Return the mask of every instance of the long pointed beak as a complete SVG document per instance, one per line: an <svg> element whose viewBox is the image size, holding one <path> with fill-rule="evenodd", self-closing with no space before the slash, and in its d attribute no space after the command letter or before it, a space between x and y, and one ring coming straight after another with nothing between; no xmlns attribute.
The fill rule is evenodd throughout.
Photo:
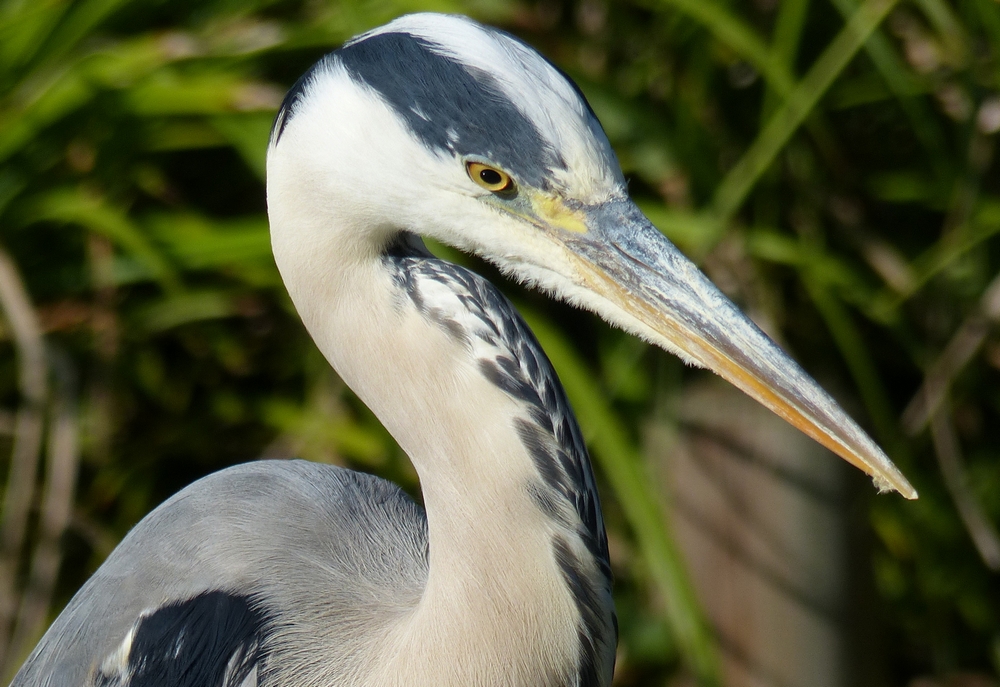
<svg viewBox="0 0 1000 687"><path fill-rule="evenodd" d="M838 455L873 477L879 490L894 489L908 499L917 498L917 492L884 453L813 379L732 303L681 252L652 225L631 201L623 199L580 210L586 218L587 231L560 231L583 288L599 297L595 307L602 315L697 364L709 368Z"/></svg>

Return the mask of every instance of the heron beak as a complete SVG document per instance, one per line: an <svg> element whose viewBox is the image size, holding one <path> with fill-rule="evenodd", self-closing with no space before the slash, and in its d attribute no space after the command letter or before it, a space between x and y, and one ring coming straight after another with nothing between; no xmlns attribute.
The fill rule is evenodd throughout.
<svg viewBox="0 0 1000 687"><path fill-rule="evenodd" d="M598 297L595 308L603 315L702 366L710 369L835 453L873 477L879 490L894 489L910 500L918 494L887 456L817 383L710 282L704 274L658 231L631 201L621 198L596 207L578 209L586 218L587 232L573 231L552 227L568 250L579 285Z"/></svg>

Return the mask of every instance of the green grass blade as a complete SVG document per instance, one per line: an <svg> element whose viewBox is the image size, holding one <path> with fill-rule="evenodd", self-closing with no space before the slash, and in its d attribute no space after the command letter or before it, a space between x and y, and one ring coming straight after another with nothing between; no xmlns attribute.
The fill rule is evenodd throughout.
<svg viewBox="0 0 1000 687"><path fill-rule="evenodd" d="M130 0L88 0L75 4L56 28L44 46L45 50L43 54L38 57L38 61L49 62L60 59L68 52L78 45L81 40L92 34L96 27L122 5Z"/></svg>
<svg viewBox="0 0 1000 687"><path fill-rule="evenodd" d="M179 293L168 296L142 309L137 318L139 325L144 331L156 333L194 322L227 318L238 314L238 305L233 294L223 291L198 291Z"/></svg>
<svg viewBox="0 0 1000 687"><path fill-rule="evenodd" d="M785 0L779 6L772 42L772 51L774 58L781 61L790 71L794 71L793 66L798 50L803 29L809 6L809 0Z"/></svg>
<svg viewBox="0 0 1000 687"><path fill-rule="evenodd" d="M12 98L0 104L0 162L3 162L29 144L40 131L84 104L93 97L93 90L77 70L71 70L31 90L31 94L19 93L22 97L16 101Z"/></svg>
<svg viewBox="0 0 1000 687"><path fill-rule="evenodd" d="M928 282L974 250L982 250L985 242L1000 233L1000 201L996 197L982 200L973 212L969 221L954 228L952 232L940 239L912 261L914 277L910 290L902 293L894 294L890 299L892 309L896 309L925 286Z"/></svg>
<svg viewBox="0 0 1000 687"><path fill-rule="evenodd" d="M948 3L943 0L913 0L921 10L947 45L960 54L956 56L964 58L968 48L972 44L962 22Z"/></svg>
<svg viewBox="0 0 1000 687"><path fill-rule="evenodd" d="M758 180L798 128L813 110L820 98L844 69L898 0L869 0L856 11L844 27L827 47L804 78L789 96L784 105L778 110L742 157L727 174L717 189L713 204L714 210L721 219L728 219L736 212Z"/></svg>
<svg viewBox="0 0 1000 687"><path fill-rule="evenodd" d="M809 0L784 0L779 6L771 47L773 59L781 63L790 74L795 74L794 66L801 36L809 6ZM782 98L778 97L773 88L769 88L765 94L761 120L766 121L778 106Z"/></svg>
<svg viewBox="0 0 1000 687"><path fill-rule="evenodd" d="M33 57L70 6L69 0L55 0L48 2L6 2L0 9L0 66L7 71L18 69Z"/></svg>
<svg viewBox="0 0 1000 687"><path fill-rule="evenodd" d="M1000 8L994 0L975 0L969 9L970 13L977 17L989 40L995 45L1000 44Z"/></svg>
<svg viewBox="0 0 1000 687"><path fill-rule="evenodd" d="M216 117L212 119L212 125L240 154L243 159L262 182L266 177L266 155L271 126L274 118L274 112L267 111L262 113L251 113L236 115Z"/></svg>
<svg viewBox="0 0 1000 687"><path fill-rule="evenodd" d="M917 97L924 89L899 57L890 42L880 31L875 30L865 43L864 48L879 74L889 90L896 98L910 122L915 133L928 153L930 161L937 167L936 172L940 178L945 178L949 175L944 163L948 158L946 140L936 120L925 104ZM846 20L857 10L858 0L831 0L834 6Z"/></svg>
<svg viewBox="0 0 1000 687"><path fill-rule="evenodd" d="M99 197L90 195L79 189L58 189L26 201L28 221L50 221L81 225L90 230L105 236L129 253L155 277L167 292L174 293L182 290L180 278L173 267L147 239L139 227L135 225L125 212L112 206Z"/></svg>
<svg viewBox="0 0 1000 687"><path fill-rule="evenodd" d="M775 56L759 34L746 23L712 0L660 0L664 4L670 6L705 26L717 40L729 47L759 71L775 92L784 97L792 92L794 85L794 78L791 73Z"/></svg>
<svg viewBox="0 0 1000 687"><path fill-rule="evenodd" d="M898 423L886 390L880 379L877 368L869 353L863 340L848 312L824 284L807 269L799 273L810 297L830 332L838 349L846 364L864 403L867 412L873 423L877 437L893 460L905 467L908 461L909 451L898 430Z"/></svg>

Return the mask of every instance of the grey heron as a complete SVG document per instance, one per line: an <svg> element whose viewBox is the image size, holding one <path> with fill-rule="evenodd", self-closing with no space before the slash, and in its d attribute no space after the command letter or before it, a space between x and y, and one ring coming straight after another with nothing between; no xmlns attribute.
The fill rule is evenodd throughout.
<svg viewBox="0 0 1000 687"><path fill-rule="evenodd" d="M289 92L274 123L268 154L268 206L275 260L298 312L325 357L403 447L420 477L423 509L387 481L335 467L292 461L261 461L211 474L167 500L134 528L58 617L12 682L17 686L365 687L607 687L611 681L617 637L606 536L588 453L561 387L536 339L504 296L482 277L428 253L422 235L483 257L516 279L576 304L694 364L712 369L875 478L877 485L916 496L903 475L836 403L703 276L635 207L605 133L581 93L567 77L520 40L462 17L418 13L361 35L317 63Z"/></svg>

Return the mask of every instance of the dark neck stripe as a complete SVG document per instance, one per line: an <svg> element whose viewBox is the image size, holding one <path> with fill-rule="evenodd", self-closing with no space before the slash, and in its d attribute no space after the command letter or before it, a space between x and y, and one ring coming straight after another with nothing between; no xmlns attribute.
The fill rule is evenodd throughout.
<svg viewBox="0 0 1000 687"><path fill-rule="evenodd" d="M580 656L572 687L600 687L609 679L613 667L617 633L611 594L611 575L606 534L590 460L577 423L559 381L539 343L509 301L488 281L464 268L426 255L423 247L404 237L390 246L383 258L404 298L423 315L466 345L477 338L497 350L497 354L477 360L483 377L525 406L527 417L516 420L514 428L538 472L538 482L527 487L538 509L567 531L553 540L553 553L580 614L579 640ZM428 280L447 285L477 322L475 327L464 326L447 316L426 297L421 288ZM578 538L583 547L570 545L568 537Z"/></svg>

